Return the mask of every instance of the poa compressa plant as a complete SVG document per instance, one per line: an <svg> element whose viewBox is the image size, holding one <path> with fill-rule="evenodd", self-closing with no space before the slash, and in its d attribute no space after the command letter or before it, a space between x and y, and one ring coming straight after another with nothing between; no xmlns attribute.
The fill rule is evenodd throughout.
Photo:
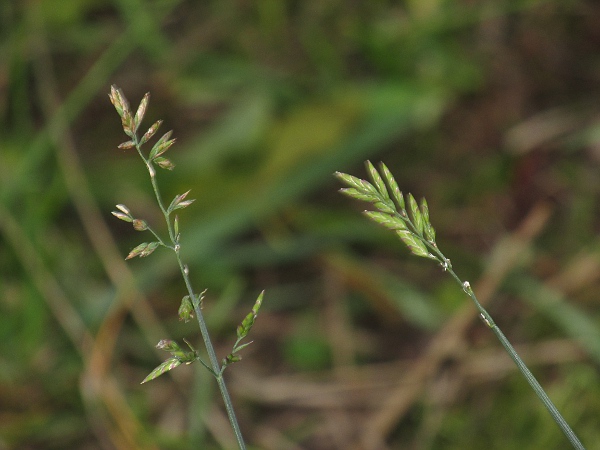
<svg viewBox="0 0 600 450"><path fill-rule="evenodd" d="M222 374L227 367L241 359L239 351L251 343L243 343L253 325L262 302L264 292L259 295L253 307L237 328L237 339L230 353L220 363L217 357L203 316L202 307L204 292L198 293L192 288L188 267L181 258L181 247L178 215L172 216L176 210L188 207L195 200L187 199L189 191L174 197L167 207L163 202L158 185L156 168L171 170L175 167L171 161L163 156L176 140L171 138L172 130L165 133L153 146L146 157L141 148L155 135L161 124L161 120L154 123L142 136L138 138L138 130L149 104L149 92L143 97L134 115L122 91L113 84L109 97L121 119L124 132L131 139L119 145L121 149L135 149L143 161L149 173L152 187L159 207L164 217L168 233L168 239L164 239L143 219L135 217L127 206L120 204L116 205L117 211L111 212L115 217L132 224L136 231L149 231L153 237L152 241L140 243L127 255L126 259L137 257L147 257L160 247L164 247L174 252L182 276L188 293L182 298L178 312L180 320L187 322L196 316L208 358L208 363L201 358L200 352L184 339L189 351L183 349L173 340L163 339L156 346L172 355L153 370L141 383L146 383L184 363L189 364L198 361L211 373L216 380L233 430L240 450L246 448L228 391Z"/></svg>
<svg viewBox="0 0 600 450"><path fill-rule="evenodd" d="M468 281L462 281L454 271L450 260L441 252L436 243L436 233L430 222L428 204L423 198L420 205L410 193L405 198L387 167L381 162L380 172L367 160L367 169L372 182L339 172L334 175L349 187L341 189L341 192L355 199L371 203L378 211L365 211L365 215L370 219L395 232L413 254L433 260L452 276L474 303L483 322L491 329L549 412L575 449L585 450L583 445L552 402L546 393L487 311L481 305Z"/></svg>

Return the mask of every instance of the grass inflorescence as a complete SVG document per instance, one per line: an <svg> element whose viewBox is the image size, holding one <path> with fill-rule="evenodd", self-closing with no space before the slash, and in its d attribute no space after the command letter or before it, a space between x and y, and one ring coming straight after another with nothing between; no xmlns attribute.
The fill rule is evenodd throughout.
<svg viewBox="0 0 600 450"><path fill-rule="evenodd" d="M428 204L424 198L418 203L410 192L405 198L396 181L385 164L381 163L379 172L369 160L366 165L371 182L340 172L334 175L348 187L340 189L342 193L352 198L373 204L377 211L364 211L367 217L377 223L394 231L414 255L427 258L435 261L452 276L474 303L481 319L495 334L509 355L552 416L574 448L580 450L584 450L584 446L550 399L544 390L487 311L478 300L469 282L461 280L453 269L451 262L437 247L435 231L430 221Z"/></svg>
<svg viewBox="0 0 600 450"><path fill-rule="evenodd" d="M158 119L140 138L138 132L148 106L150 97L149 92L144 96L134 115L123 92L113 84L109 97L121 119L123 130L130 139L117 146L122 149L135 149L147 168L156 200L166 222L168 233L168 239L163 238L144 219L136 217L126 205L118 204L112 214L119 219L131 223L136 231L149 231L154 240L141 243L129 252L126 259L150 256L158 247L164 247L174 252L188 293L181 300L178 312L180 320L187 322L196 317L205 346L209 361L204 361L199 352L189 341L184 339L189 351L182 349L178 343L170 339L162 339L156 346L172 355L149 373L141 383L146 383L184 363L188 365L198 361L216 378L239 448L246 449L244 441L223 376L224 370L230 365L242 359L238 352L251 343L243 343L254 323L263 299L264 292L259 295L253 307L237 328L237 339L230 353L219 362L217 357L203 316L202 307L204 292L198 293L193 289L189 274L189 267L183 261L181 255L181 236L178 216L173 214L177 210L187 208L195 201L187 198L190 191L175 196L167 207L163 201L157 181L157 169L174 170L174 164L164 156L175 142L171 130L161 136L147 154L141 148L156 134L163 121Z"/></svg>

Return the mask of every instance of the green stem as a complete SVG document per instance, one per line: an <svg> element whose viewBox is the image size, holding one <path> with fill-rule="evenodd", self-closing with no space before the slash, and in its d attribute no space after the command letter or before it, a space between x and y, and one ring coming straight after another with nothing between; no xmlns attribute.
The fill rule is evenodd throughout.
<svg viewBox="0 0 600 450"><path fill-rule="evenodd" d="M233 407L233 405L220 368L220 365L213 346L210 337L203 315L200 305L199 297L194 292L189 277L187 266L182 262L179 251L179 245L176 243L175 250L177 260L189 294L192 301L201 333L209 358L210 363L212 368L212 372L215 377L224 402L228 417L234 432L240 450L245 450L246 448Z"/></svg>
<svg viewBox="0 0 600 450"><path fill-rule="evenodd" d="M216 380L223 399L228 417L233 430L240 450L246 450L246 446L235 414L233 406L214 347L211 340L201 308L199 296L195 294L190 281L188 268L183 262L180 255L180 246L178 239L175 235L169 214L163 204L156 178L156 170L151 161L145 158L142 152L136 136L134 139L138 153L146 165L150 175L152 185L157 202L163 214L165 220L167 224L169 236L174 246L166 246L175 252L177 261L189 295L192 300L193 305L202 336L212 369L211 372ZM163 240L158 237L154 231L150 230L159 240L162 244Z"/></svg>
<svg viewBox="0 0 600 450"><path fill-rule="evenodd" d="M461 280L453 270L450 262L434 243L427 240L417 229L406 213L398 215L408 226L413 234L421 240L432 253L435 258L440 264L455 280L472 300L480 314L482 321L491 329L517 366L529 384L533 389L563 432L574 448L578 450L585 450L585 448L572 429L568 424L529 369L487 311L478 300L469 283Z"/></svg>
<svg viewBox="0 0 600 450"><path fill-rule="evenodd" d="M585 450L585 448L572 429L565 420L537 380L500 329L495 323L490 315L480 303L468 282L462 282L452 269L447 270L463 288L472 300L480 313L480 317L494 333L509 355L515 363L529 384L533 389L563 432L574 448L580 450Z"/></svg>

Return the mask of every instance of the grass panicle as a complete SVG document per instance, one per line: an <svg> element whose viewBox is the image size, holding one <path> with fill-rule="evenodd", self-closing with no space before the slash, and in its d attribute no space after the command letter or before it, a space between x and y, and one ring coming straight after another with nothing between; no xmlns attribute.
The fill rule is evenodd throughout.
<svg viewBox="0 0 600 450"><path fill-rule="evenodd" d="M365 215L373 221L395 232L413 254L433 260L452 276L474 303L483 322L492 330L547 409L574 448L580 450L585 450L583 445L505 336L478 300L469 282L461 280L453 270L451 262L438 248L434 229L430 222L429 208L426 200L422 199L420 205L411 193L404 197L391 173L382 162L379 173L370 161L366 161L366 167L372 183L347 174L338 172L334 175L347 186L339 191L352 198L371 203L379 211L365 211ZM388 192L388 187L392 193L393 201Z"/></svg>
<svg viewBox="0 0 600 450"><path fill-rule="evenodd" d="M156 178L157 169L173 170L174 165L170 160L163 156L173 145L177 139L171 139L172 131L165 132L152 147L147 157L141 148L156 134L162 123L161 119L157 121L139 138L138 131L148 107L150 98L149 92L142 99L134 115L132 114L129 103L121 90L113 84L109 97L121 119L123 130L130 139L117 147L121 149L135 149L147 168L156 200L167 225L168 239L164 239L143 219L135 217L129 208L122 204L118 204L112 214L119 219L132 224L136 231L149 231L155 239L141 243L131 250L125 259L150 256L158 247L164 247L174 252L188 293L182 299L178 312L180 320L187 322L196 316L209 361L204 361L197 350L185 339L190 351L184 351L174 340L164 339L157 344L157 348L167 351L172 355L158 366L143 380L142 384L154 379L184 363L191 364L198 361L216 378L239 448L246 449L245 444L223 376L224 369L242 359L238 352L251 343L241 344L253 325L263 300L264 290L259 296L251 311L243 320L237 329L237 339L230 354L219 363L202 312L202 304L205 291L199 294L195 294L189 275L189 267L182 261L179 222L178 215L172 216L175 211L186 208L195 201L188 198L190 191L175 196L165 208Z"/></svg>

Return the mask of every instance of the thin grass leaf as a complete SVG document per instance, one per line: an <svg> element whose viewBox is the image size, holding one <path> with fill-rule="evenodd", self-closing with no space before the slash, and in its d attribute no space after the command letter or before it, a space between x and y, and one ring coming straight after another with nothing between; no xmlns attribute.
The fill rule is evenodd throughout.
<svg viewBox="0 0 600 450"><path fill-rule="evenodd" d="M227 357L223 359L221 363L222 365L222 370L223 370L228 366L234 363L239 362L242 358L241 356L233 353L229 354Z"/></svg>
<svg viewBox="0 0 600 450"><path fill-rule="evenodd" d="M125 259L127 260L138 256L141 257L146 257L150 255L158 247L159 243L157 242L145 242L140 244L133 249L128 255Z"/></svg>
<svg viewBox="0 0 600 450"><path fill-rule="evenodd" d="M425 198L421 198L421 204L420 208L422 215L424 223L424 224L428 224L430 220L429 217L429 210L428 205Z"/></svg>
<svg viewBox="0 0 600 450"><path fill-rule="evenodd" d="M182 299L178 312L179 320L187 323L190 319L194 318L194 308L191 300L189 295L185 295Z"/></svg>
<svg viewBox="0 0 600 450"><path fill-rule="evenodd" d="M335 175L339 179L351 187L355 188L360 192L366 194L373 194L379 197L381 195L373 185L367 181L344 173L336 172Z"/></svg>
<svg viewBox="0 0 600 450"><path fill-rule="evenodd" d="M382 178L371 162L367 160L366 164L370 177L378 191L385 200L390 198L388 193L387 188Z"/></svg>
<svg viewBox="0 0 600 450"><path fill-rule="evenodd" d="M421 205L420 209L422 214L424 225L424 234L427 240L433 243L435 242L435 230L431 224L430 221L428 204L425 198L422 198Z"/></svg>
<svg viewBox="0 0 600 450"><path fill-rule="evenodd" d="M148 226L146 221L141 219L134 219L133 222L133 228L137 231L143 231L148 229Z"/></svg>
<svg viewBox="0 0 600 450"><path fill-rule="evenodd" d="M255 315L255 317L258 313L263 301L265 291L263 289L259 295L256 300L254 305L252 309L252 311Z"/></svg>
<svg viewBox="0 0 600 450"><path fill-rule="evenodd" d="M154 159L161 156L163 154L176 142L176 138L169 140L162 143L161 145L153 147L152 151L150 155L150 159Z"/></svg>
<svg viewBox="0 0 600 450"><path fill-rule="evenodd" d="M132 138L136 137L135 136L133 116L132 116L129 104L126 98L123 93L119 88L112 84L111 88L111 92L109 95L111 102L114 106L122 120L122 126L125 133Z"/></svg>
<svg viewBox="0 0 600 450"><path fill-rule="evenodd" d="M129 216L120 212L114 211L110 213L119 219L122 220L126 222L133 222L133 219Z"/></svg>
<svg viewBox="0 0 600 450"><path fill-rule="evenodd" d="M406 211L404 198L401 192L395 179L385 164L380 162L380 168L383 174L383 176L387 182L390 189L393 197L399 206L401 211Z"/></svg>
<svg viewBox="0 0 600 450"><path fill-rule="evenodd" d="M182 194L176 196L172 201L167 209L167 213L170 214L173 210L184 208L190 205L194 200L184 200L187 196L191 190L188 190L188 191Z"/></svg>
<svg viewBox="0 0 600 450"><path fill-rule="evenodd" d="M409 193L408 196L409 209L410 209L413 222L417 233L421 236L423 235L423 231L424 223L422 215L420 211L417 203L412 194Z"/></svg>
<svg viewBox="0 0 600 450"><path fill-rule="evenodd" d="M397 212L395 208L395 206L391 200L391 199L387 198L385 202L380 201L374 202L374 206L382 212L389 214L394 214Z"/></svg>
<svg viewBox="0 0 600 450"><path fill-rule="evenodd" d="M124 213L131 217L131 213L129 209L129 208L122 204L117 204L116 207L118 209Z"/></svg>
<svg viewBox="0 0 600 450"><path fill-rule="evenodd" d="M166 151L173 143L169 144L165 149L164 147L169 141L170 137L172 134L172 129L163 135L154 145L149 155L149 159L153 159Z"/></svg>
<svg viewBox="0 0 600 450"><path fill-rule="evenodd" d="M355 199L372 203L378 202L380 199L378 195L372 194L366 194L354 188L342 188L338 191L343 194Z"/></svg>
<svg viewBox="0 0 600 450"><path fill-rule="evenodd" d="M120 144L118 146L119 149L128 149L136 147L134 142L130 140L131 141L127 141Z"/></svg>
<svg viewBox="0 0 600 450"><path fill-rule="evenodd" d="M139 105L133 120L134 127L134 131L137 132L139 126L143 120L148 106L150 97L150 93L149 92L144 95Z"/></svg>
<svg viewBox="0 0 600 450"><path fill-rule="evenodd" d="M247 347L253 343L253 341L252 341L245 343L235 347L234 352L235 353L237 353L243 349Z"/></svg>
<svg viewBox="0 0 600 450"><path fill-rule="evenodd" d="M252 327L254 323L263 300L264 292L263 290L259 295L250 313L248 313L236 330L238 338L238 341L246 337Z"/></svg>
<svg viewBox="0 0 600 450"><path fill-rule="evenodd" d="M146 132L142 137L140 140L140 145L142 145L152 138L161 125L163 121L159 120L153 124Z"/></svg>
<svg viewBox="0 0 600 450"><path fill-rule="evenodd" d="M183 362L179 358L172 356L174 357L169 358L162 363L153 370L141 383L142 384L154 379L163 374L179 366Z"/></svg>
<svg viewBox="0 0 600 450"><path fill-rule="evenodd" d="M414 235L411 231L407 230L398 230L396 232L400 238L407 246L412 253L418 256L427 257L425 258L436 259L428 252L426 247L420 239Z"/></svg>
<svg viewBox="0 0 600 450"><path fill-rule="evenodd" d="M163 169L169 170L173 170L175 166L171 161L165 158L161 157L156 157L155 156L154 161L157 165Z"/></svg>
<svg viewBox="0 0 600 450"><path fill-rule="evenodd" d="M150 242L146 247L139 255L141 257L146 257L153 253L155 249L159 246L159 242Z"/></svg>
<svg viewBox="0 0 600 450"><path fill-rule="evenodd" d="M362 187L361 180L358 178L351 175L339 172L335 172L334 175L341 181L349 186L350 186L361 191L363 190Z"/></svg>
<svg viewBox="0 0 600 450"><path fill-rule="evenodd" d="M379 224L389 229L394 230L407 230L406 225L403 220L395 216L379 212L371 211L365 211L364 214L369 218Z"/></svg>
<svg viewBox="0 0 600 450"><path fill-rule="evenodd" d="M434 228L430 223L426 223L424 228L424 232L426 239L432 243L435 243L436 235L436 233Z"/></svg>
<svg viewBox="0 0 600 450"><path fill-rule="evenodd" d="M131 115L130 110L129 104L126 98L121 90L116 85L112 85L110 95L109 93L109 98L114 107L121 118L126 114Z"/></svg>

